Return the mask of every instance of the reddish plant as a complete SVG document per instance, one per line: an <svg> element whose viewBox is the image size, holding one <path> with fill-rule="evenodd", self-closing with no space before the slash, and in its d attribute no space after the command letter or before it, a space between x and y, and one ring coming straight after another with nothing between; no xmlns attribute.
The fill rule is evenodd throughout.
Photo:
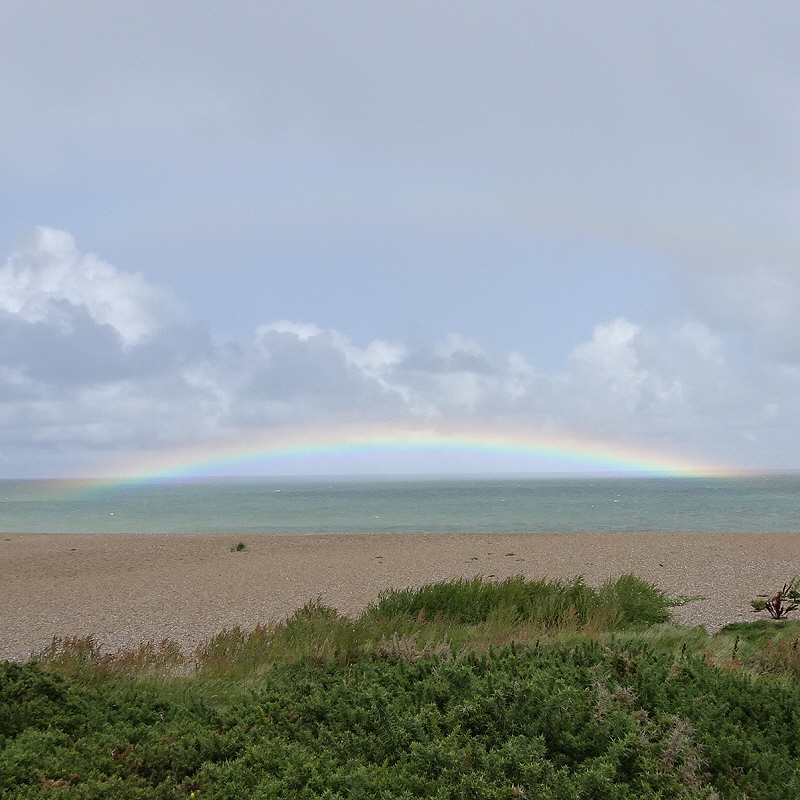
<svg viewBox="0 0 800 800"><path fill-rule="evenodd" d="M779 620L783 619L791 612L800 608L800 591L798 591L798 579L796 578L789 583L785 583L781 589L774 596L764 595L758 596L765 599L759 599L751 601L754 612L767 611L772 619Z"/></svg>

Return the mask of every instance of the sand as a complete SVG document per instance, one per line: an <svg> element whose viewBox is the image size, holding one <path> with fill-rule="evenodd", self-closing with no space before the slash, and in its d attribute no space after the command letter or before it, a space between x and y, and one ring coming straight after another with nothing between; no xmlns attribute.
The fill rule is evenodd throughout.
<svg viewBox="0 0 800 800"><path fill-rule="evenodd" d="M689 625L704 624L711 632L730 622L756 619L748 602L758 594L774 591L800 571L800 534L700 534L692 533L538 534L367 534L293 535L0 534L0 659L24 660L58 636L93 636L108 649L135 646L144 640L176 639L187 652L222 629L236 625L248 629L260 622L283 618L307 602L317 598L347 614L356 614L385 588L400 588L461 576L563 578L582 575L592 586L630 572L659 585L671 596L703 596L707 598L674 610L677 621ZM248 546L244 552L230 551L241 540Z"/></svg>

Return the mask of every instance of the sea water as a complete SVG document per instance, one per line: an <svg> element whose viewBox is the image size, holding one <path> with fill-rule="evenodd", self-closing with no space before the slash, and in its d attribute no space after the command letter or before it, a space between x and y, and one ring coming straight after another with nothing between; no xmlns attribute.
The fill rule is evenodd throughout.
<svg viewBox="0 0 800 800"><path fill-rule="evenodd" d="M75 489L70 483L34 481L0 481L0 529L4 532L77 533L302 533L395 532L622 532L626 531L749 532L800 532L800 474L749 477L703 478L646 478L636 477L538 478L525 477L392 479L278 478L187 481L164 484Z"/></svg>

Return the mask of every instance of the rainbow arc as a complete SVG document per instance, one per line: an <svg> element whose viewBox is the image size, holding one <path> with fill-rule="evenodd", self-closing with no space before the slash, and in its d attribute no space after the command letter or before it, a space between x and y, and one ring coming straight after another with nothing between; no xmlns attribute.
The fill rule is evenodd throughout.
<svg viewBox="0 0 800 800"><path fill-rule="evenodd" d="M102 477L87 478L80 482L84 486L95 486L148 484L207 477L265 475L363 474L466 473L531 473L613 474L652 476L715 476L735 474L735 470L678 455L606 441L520 428L470 427L404 427L383 425L296 431L265 431L255 435L141 456L122 463Z"/></svg>

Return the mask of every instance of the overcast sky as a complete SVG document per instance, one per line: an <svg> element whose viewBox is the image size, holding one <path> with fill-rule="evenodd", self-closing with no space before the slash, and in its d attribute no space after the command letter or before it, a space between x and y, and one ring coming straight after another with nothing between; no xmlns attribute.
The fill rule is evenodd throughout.
<svg viewBox="0 0 800 800"><path fill-rule="evenodd" d="M800 469L800 9L796 2L543 2L496 0L221 2L11 1L0 25L0 402L0 476L68 475L130 454L272 428L389 422L515 425L641 446L736 467Z"/></svg>

